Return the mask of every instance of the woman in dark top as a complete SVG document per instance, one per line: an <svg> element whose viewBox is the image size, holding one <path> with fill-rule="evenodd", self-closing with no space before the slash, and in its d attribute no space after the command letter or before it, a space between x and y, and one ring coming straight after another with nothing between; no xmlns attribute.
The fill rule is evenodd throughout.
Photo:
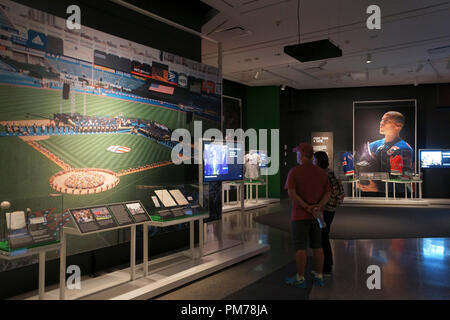
<svg viewBox="0 0 450 320"><path fill-rule="evenodd" d="M342 184L335 176L334 172L328 168L329 166L329 162L328 155L322 151L314 153L314 163L321 168L327 173L331 189L331 196L329 201L325 207L323 214L326 227L322 229L322 246L324 254L324 258L323 275L330 275L332 271L333 261L332 251L330 243L329 236L336 209L343 201L344 197L344 190Z"/></svg>

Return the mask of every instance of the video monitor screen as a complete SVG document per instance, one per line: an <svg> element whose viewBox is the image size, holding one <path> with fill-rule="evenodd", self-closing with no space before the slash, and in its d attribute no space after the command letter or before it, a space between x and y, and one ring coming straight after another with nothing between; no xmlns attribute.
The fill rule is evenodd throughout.
<svg viewBox="0 0 450 320"><path fill-rule="evenodd" d="M153 62L152 67L152 75L153 79L161 81L168 82L168 65L161 64L156 62Z"/></svg>
<svg viewBox="0 0 450 320"><path fill-rule="evenodd" d="M420 162L421 168L425 169L428 168L450 168L450 149L445 149L439 150L435 149L437 150L421 150L420 153Z"/></svg>
<svg viewBox="0 0 450 320"><path fill-rule="evenodd" d="M238 142L221 142L203 141L203 182L222 181L226 181L243 180L243 159L244 149L242 143Z"/></svg>
<svg viewBox="0 0 450 320"><path fill-rule="evenodd" d="M268 159L267 152L265 151L260 150L256 152L259 154L261 161L259 164L259 167L263 168L267 168L268 166Z"/></svg>

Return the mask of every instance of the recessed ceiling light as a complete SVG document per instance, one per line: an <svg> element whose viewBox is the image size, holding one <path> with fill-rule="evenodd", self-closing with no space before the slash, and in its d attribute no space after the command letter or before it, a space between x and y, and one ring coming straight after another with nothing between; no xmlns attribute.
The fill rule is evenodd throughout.
<svg viewBox="0 0 450 320"><path fill-rule="evenodd" d="M371 60L371 56L370 52L367 56L367 58L366 63L369 64L373 61Z"/></svg>

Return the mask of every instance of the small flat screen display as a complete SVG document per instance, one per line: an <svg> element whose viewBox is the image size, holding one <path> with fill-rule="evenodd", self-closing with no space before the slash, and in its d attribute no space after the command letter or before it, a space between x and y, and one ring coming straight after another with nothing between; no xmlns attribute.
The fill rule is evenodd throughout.
<svg viewBox="0 0 450 320"><path fill-rule="evenodd" d="M242 143L238 142L221 142L203 141L203 182L220 181L224 181L243 180L243 173L244 151Z"/></svg>
<svg viewBox="0 0 450 320"><path fill-rule="evenodd" d="M450 168L450 149L438 149L434 150L420 150L420 164L422 169L433 168Z"/></svg>
<svg viewBox="0 0 450 320"><path fill-rule="evenodd" d="M267 168L268 166L268 159L267 152L263 150L260 150L256 152L259 154L261 161L259 164L259 167L263 168Z"/></svg>

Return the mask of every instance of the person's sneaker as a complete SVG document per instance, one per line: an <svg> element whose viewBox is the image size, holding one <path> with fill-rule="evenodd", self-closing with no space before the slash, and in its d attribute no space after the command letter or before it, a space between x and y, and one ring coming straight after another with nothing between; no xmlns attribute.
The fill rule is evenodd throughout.
<svg viewBox="0 0 450 320"><path fill-rule="evenodd" d="M324 285L324 281L322 276L321 278L317 277L314 273L313 281L314 285L318 286L319 287L323 287Z"/></svg>
<svg viewBox="0 0 450 320"><path fill-rule="evenodd" d="M295 275L291 277L287 277L285 280L285 283L292 286L299 288L306 288L306 280L304 279L299 280L297 279L297 275Z"/></svg>

